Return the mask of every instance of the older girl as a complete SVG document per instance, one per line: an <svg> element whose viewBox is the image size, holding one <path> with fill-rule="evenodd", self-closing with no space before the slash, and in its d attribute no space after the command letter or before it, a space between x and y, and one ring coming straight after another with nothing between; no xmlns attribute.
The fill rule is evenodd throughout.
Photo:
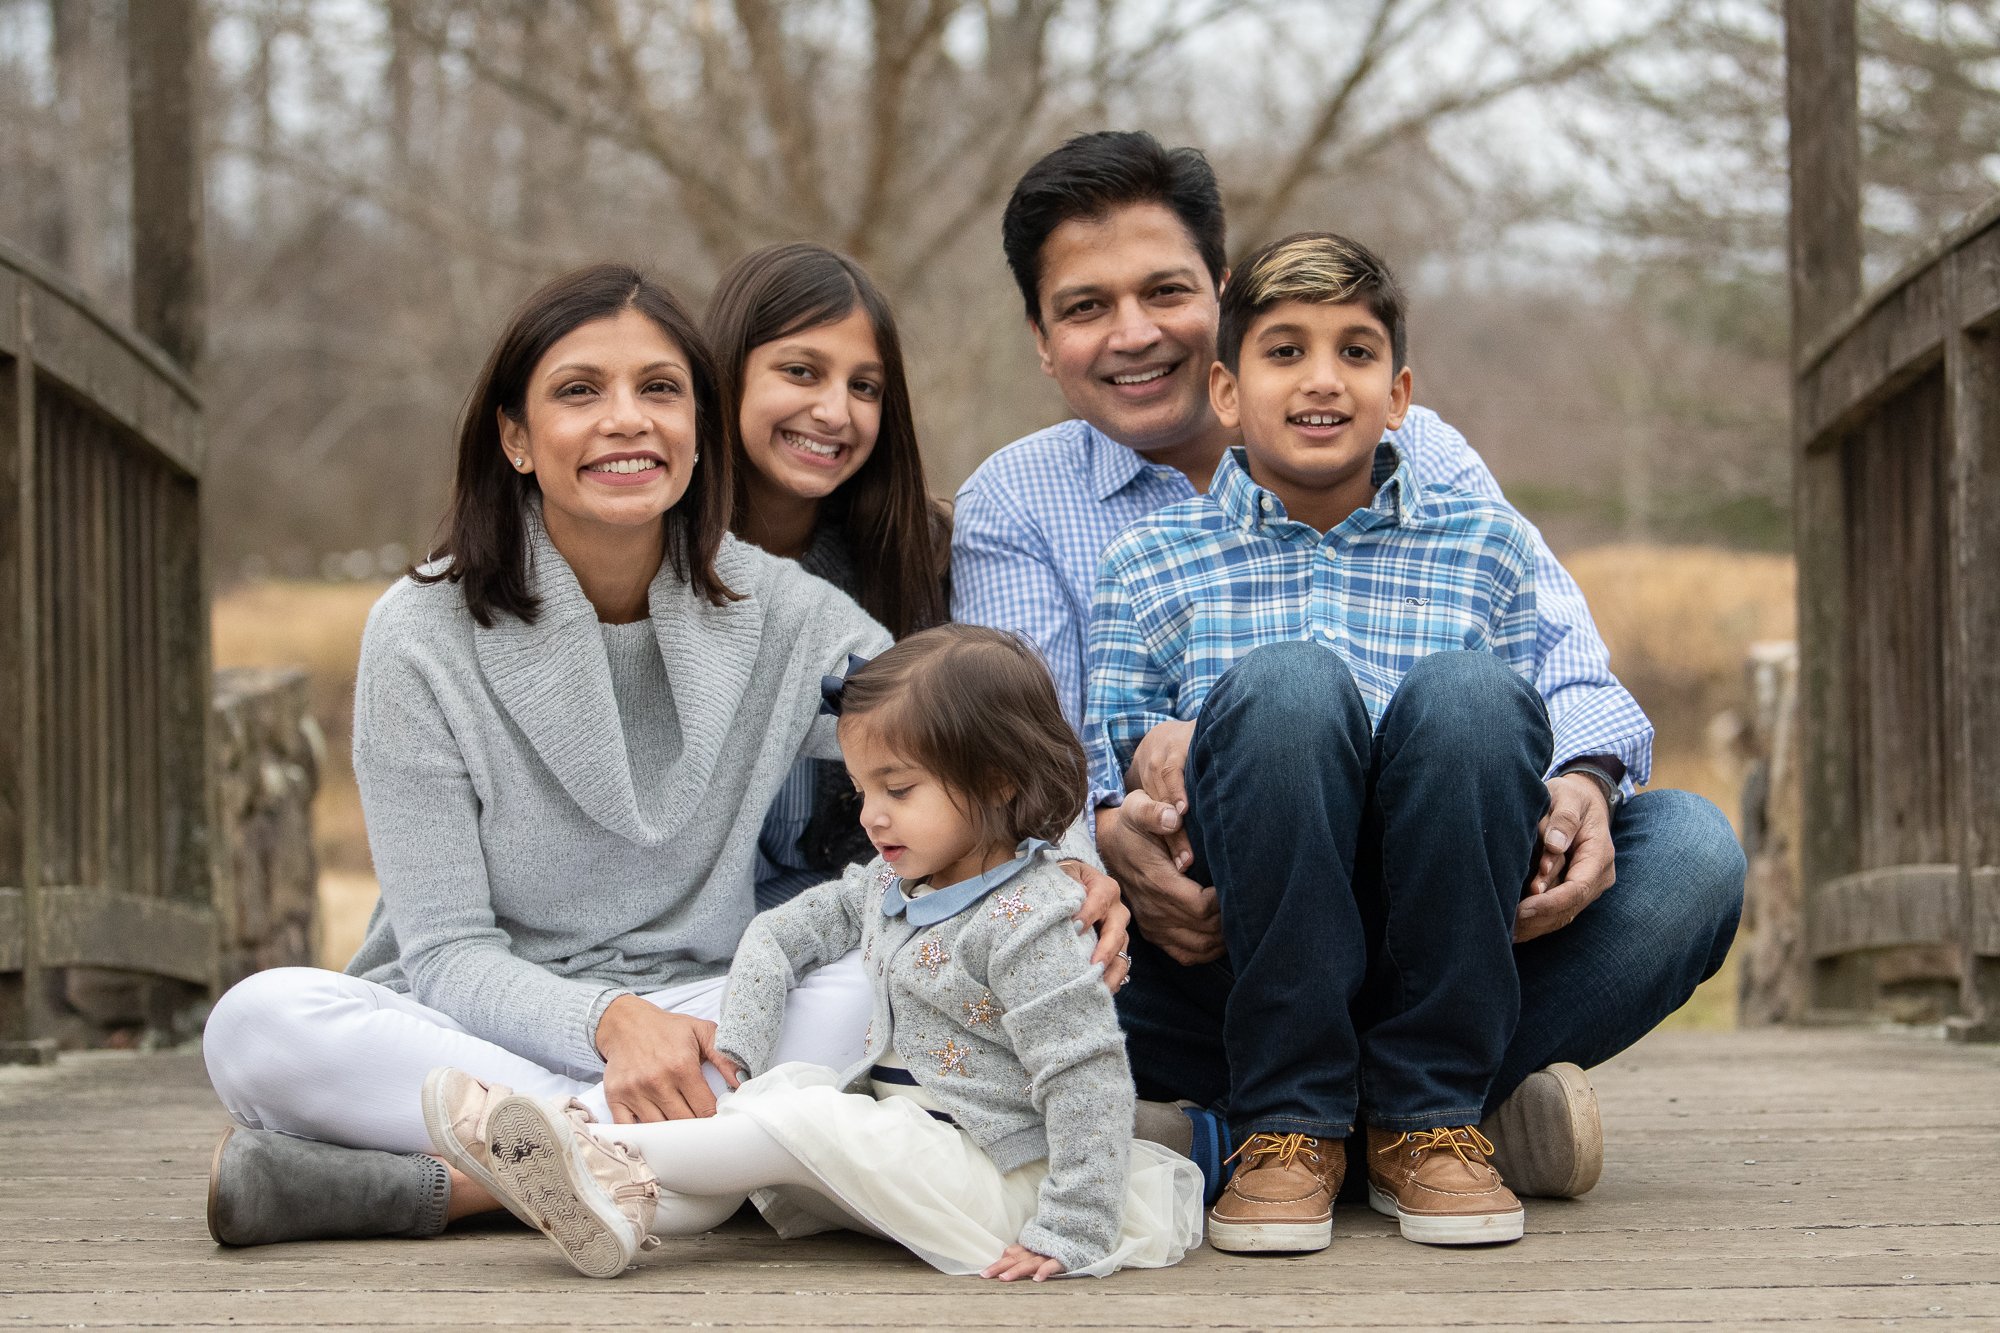
<svg viewBox="0 0 2000 1333"><path fill-rule="evenodd" d="M730 528L741 539L791 559L853 597L898 639L948 619L949 513L927 490L896 323L887 300L859 264L820 245L786 244L755 251L727 270L711 298L705 326L716 355L734 483ZM767 908L871 855L856 823L857 805L839 763L803 760L781 789L760 836L757 902Z"/></svg>

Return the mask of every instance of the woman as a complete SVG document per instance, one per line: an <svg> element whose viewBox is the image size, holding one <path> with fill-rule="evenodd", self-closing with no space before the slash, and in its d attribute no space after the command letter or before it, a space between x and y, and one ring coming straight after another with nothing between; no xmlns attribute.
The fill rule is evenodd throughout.
<svg viewBox="0 0 2000 1333"><path fill-rule="evenodd" d="M731 532L773 554L789 557L854 598L898 639L949 619L948 565L950 538L948 509L927 490L896 326L887 300L859 264L820 245L786 243L749 254L724 274L712 297L704 326L716 357L734 482ZM780 791L761 836L756 902L769 907L873 854L859 828L853 790L839 763L805 759Z"/></svg>
<svg viewBox="0 0 2000 1333"><path fill-rule="evenodd" d="M784 776L801 754L835 755L830 726L816 718L821 675L890 641L865 611L796 567L725 534L731 487L714 374L704 342L675 298L627 267L600 264L553 281L522 306L483 370L462 424L447 541L439 559L389 590L370 616L356 688L355 763L383 897L347 973L286 968L251 976L219 1001L203 1040L211 1078L237 1125L218 1146L210 1182L210 1231L232 1245L329 1236L434 1234L452 1218L497 1207L480 1182L430 1157L419 1091L429 1069L450 1064L532 1094L580 1098L597 1116L629 1123L712 1113L721 1081L709 1064L724 972L749 917L757 830ZM859 1051L869 997L851 958L794 991L786 1007L786 1058L836 1064ZM1114 907L1101 955L1123 947L1125 913Z"/></svg>

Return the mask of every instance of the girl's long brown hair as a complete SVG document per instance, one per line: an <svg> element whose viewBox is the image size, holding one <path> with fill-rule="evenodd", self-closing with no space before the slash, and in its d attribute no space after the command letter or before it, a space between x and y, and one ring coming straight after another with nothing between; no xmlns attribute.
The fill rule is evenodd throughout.
<svg viewBox="0 0 2000 1333"><path fill-rule="evenodd" d="M741 532L748 505L747 472L752 466L745 451L740 426L745 366L754 347L844 318L858 306L868 314L883 367L880 425L872 453L855 475L822 503L820 519L843 519L856 562L862 606L898 638L950 619L941 585L949 554L949 524L926 488L899 338L889 303L862 268L852 260L822 246L799 243L767 247L745 257L725 272L709 302L705 323L718 374L723 427L734 475L730 529Z"/></svg>
<svg viewBox="0 0 2000 1333"><path fill-rule="evenodd" d="M631 309L648 317L688 358L695 410L696 446L702 457L681 500L663 516L667 555L677 574L715 605L739 596L724 585L713 564L728 522L731 450L716 447L721 413L713 361L698 328L673 294L631 266L606 263L574 270L544 285L515 312L469 395L458 429L458 458L443 542L430 558L449 557L449 563L433 572L409 571L418 583L459 583L476 623L489 627L502 612L532 624L541 608L528 582L526 512L539 483L505 465L498 415L521 421L529 378L550 347L581 325Z"/></svg>

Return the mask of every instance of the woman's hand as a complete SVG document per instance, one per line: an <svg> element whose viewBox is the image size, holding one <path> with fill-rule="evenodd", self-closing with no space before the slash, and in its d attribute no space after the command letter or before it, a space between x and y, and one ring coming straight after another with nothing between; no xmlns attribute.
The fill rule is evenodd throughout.
<svg viewBox="0 0 2000 1333"><path fill-rule="evenodd" d="M999 1259L982 1271L981 1276L1006 1281L1028 1278L1039 1282L1066 1272L1064 1265L1056 1259L1036 1253L1016 1242L1008 1246Z"/></svg>
<svg viewBox="0 0 2000 1333"><path fill-rule="evenodd" d="M712 1065L732 1089L740 1082L735 1065L714 1046L716 1023L661 1010L635 995L624 995L612 1001L600 1019L595 1038L597 1048L606 1061L604 1088L615 1123L637 1123L713 1116L717 1100L701 1070L704 1063Z"/></svg>
<svg viewBox="0 0 2000 1333"><path fill-rule="evenodd" d="M1069 860L1061 863L1062 868L1085 889L1085 900L1075 917L1082 927L1095 928L1098 938L1092 961L1103 966L1103 983L1115 994L1127 978L1130 967L1129 944L1130 911L1123 902L1118 883L1108 875L1084 862Z"/></svg>

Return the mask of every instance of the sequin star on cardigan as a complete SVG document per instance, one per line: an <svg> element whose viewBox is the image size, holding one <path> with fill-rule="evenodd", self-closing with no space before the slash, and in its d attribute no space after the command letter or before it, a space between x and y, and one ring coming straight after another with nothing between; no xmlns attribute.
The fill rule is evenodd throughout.
<svg viewBox="0 0 2000 1333"><path fill-rule="evenodd" d="M1110 993L1090 958L1094 941L1071 920L1083 901L1082 889L1058 867L1059 849L1033 842L1009 865L970 881L911 899L880 857L755 918L738 946L716 1038L718 1046L749 1074L764 1073L775 1047L787 992L807 973L859 947L874 991L873 1017L864 1059L839 1074L843 1089L866 1094L870 1068L892 1047L928 1095L1006 1172L1046 1158L1036 1217L1017 1239L1073 1271L1090 1265L1115 1246L1122 1220L1134 1109L1133 1084Z"/></svg>

